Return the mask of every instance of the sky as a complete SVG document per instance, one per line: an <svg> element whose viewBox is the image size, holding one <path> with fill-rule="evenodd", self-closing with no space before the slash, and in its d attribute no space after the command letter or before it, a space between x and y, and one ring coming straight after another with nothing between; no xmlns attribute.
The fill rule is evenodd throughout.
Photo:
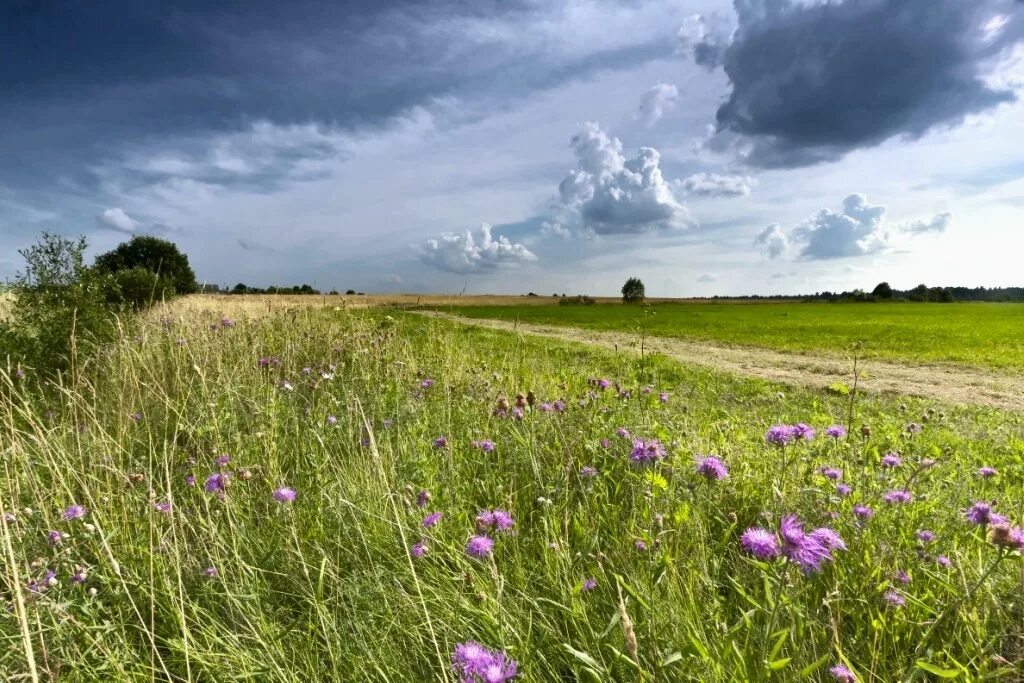
<svg viewBox="0 0 1024 683"><path fill-rule="evenodd" d="M311 284L319 288L379 292L553 293L615 295L627 277L641 276L649 296L788 294L894 285L1024 285L1024 232L1024 1L1012 0L481 0L426 2L275 0L226 1L5 0L0 11L0 277L12 277L22 264L17 251L34 242L42 230L87 237L93 255L141 233L173 240L188 254L199 280L222 285Z"/></svg>

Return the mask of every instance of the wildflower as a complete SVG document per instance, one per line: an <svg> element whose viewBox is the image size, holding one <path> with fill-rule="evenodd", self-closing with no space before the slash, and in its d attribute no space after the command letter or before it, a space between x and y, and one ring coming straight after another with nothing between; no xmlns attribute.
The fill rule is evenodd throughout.
<svg viewBox="0 0 1024 683"><path fill-rule="evenodd" d="M846 435L847 431L845 427L841 425L832 425L826 429L825 434L830 437L837 439L844 437Z"/></svg>
<svg viewBox="0 0 1024 683"><path fill-rule="evenodd" d="M154 504L154 509L158 512L165 514L169 514L172 509L172 504L169 502L158 502Z"/></svg>
<svg viewBox="0 0 1024 683"><path fill-rule="evenodd" d="M548 413L553 411L553 408L551 404L546 402L542 402L539 406L539 410L542 412Z"/></svg>
<svg viewBox="0 0 1024 683"><path fill-rule="evenodd" d="M420 490L417 495L416 502L417 506L421 508L425 507L428 504L432 497L429 491L425 490Z"/></svg>
<svg viewBox="0 0 1024 683"><path fill-rule="evenodd" d="M221 454L215 458L215 465L219 467L223 467L227 465L230 460L230 456L226 454Z"/></svg>
<svg viewBox="0 0 1024 683"><path fill-rule="evenodd" d="M659 395L659 401L664 404L668 402L670 398L670 394L666 392L661 392Z"/></svg>
<svg viewBox="0 0 1024 683"><path fill-rule="evenodd" d="M822 475L829 479L836 480L841 479L842 475L842 470L838 468L832 467L823 467L820 471Z"/></svg>
<svg viewBox="0 0 1024 683"><path fill-rule="evenodd" d="M592 477L596 477L598 474L598 470L591 466L585 466L580 469L580 476L588 478Z"/></svg>
<svg viewBox="0 0 1024 683"><path fill-rule="evenodd" d="M900 583L906 585L911 582L911 578L908 573L904 570L899 570L894 574L894 579Z"/></svg>
<svg viewBox="0 0 1024 683"><path fill-rule="evenodd" d="M901 608L905 606L906 602L905 597L895 590L889 590L883 596L883 598L888 605L895 608Z"/></svg>
<svg viewBox="0 0 1024 683"><path fill-rule="evenodd" d="M425 378L420 383L420 387L424 389L430 388L435 384L435 380L429 378Z"/></svg>
<svg viewBox="0 0 1024 683"><path fill-rule="evenodd" d="M664 447L657 439L646 440L640 439L636 439L630 456L633 462L638 463L648 463L663 459L666 454Z"/></svg>
<svg viewBox="0 0 1024 683"><path fill-rule="evenodd" d="M634 546L636 550L642 552L647 551L648 547L645 541L641 539L636 539L634 542Z"/></svg>
<svg viewBox="0 0 1024 683"><path fill-rule="evenodd" d="M214 578L218 576L218 570L213 565L208 567L204 568L202 572L204 577L210 578Z"/></svg>
<svg viewBox="0 0 1024 683"><path fill-rule="evenodd" d="M29 583L28 587L31 593L44 593L50 588L55 586L59 583L57 579L57 575L55 571L51 570L47 570L41 579Z"/></svg>
<svg viewBox="0 0 1024 683"><path fill-rule="evenodd" d="M990 542L997 546L1017 550L1024 552L1024 530L1017 527L1012 527L1004 522L990 526L989 537Z"/></svg>
<svg viewBox="0 0 1024 683"><path fill-rule="evenodd" d="M862 520L866 520L870 518L874 515L874 511L870 507L863 505L856 505L853 509L853 513L858 519Z"/></svg>
<svg viewBox="0 0 1024 683"><path fill-rule="evenodd" d="M23 369L19 367L15 372L14 376L15 378L20 380L25 378L26 374L24 370Z"/></svg>
<svg viewBox="0 0 1024 683"><path fill-rule="evenodd" d="M928 530L919 530L915 533L919 541L926 544L931 542L935 539L935 535L932 531Z"/></svg>
<svg viewBox="0 0 1024 683"><path fill-rule="evenodd" d="M803 525L795 515L790 515L782 519L780 526L780 533L783 543L782 553L789 559L797 564L806 571L820 571L822 562L832 560L831 551L835 549L845 549L845 545L838 533L828 528L820 528L809 534L803 532Z"/></svg>
<svg viewBox="0 0 1024 683"><path fill-rule="evenodd" d="M799 423L791 427L795 438L799 440L810 441L814 439L816 432L811 426L804 423Z"/></svg>
<svg viewBox="0 0 1024 683"><path fill-rule="evenodd" d="M468 555L479 558L487 557L492 553L494 545L494 541L487 536L477 535L471 538L468 542L465 550Z"/></svg>
<svg viewBox="0 0 1024 683"><path fill-rule="evenodd" d="M893 504L903 504L911 502L913 499L913 495L911 492L904 490L894 490L888 492L883 495L883 499L886 503Z"/></svg>
<svg viewBox="0 0 1024 683"><path fill-rule="evenodd" d="M588 592L596 588L598 584L596 580L592 578L587 578L583 583L581 588L582 592Z"/></svg>
<svg viewBox="0 0 1024 683"><path fill-rule="evenodd" d="M920 461L920 466L924 469L928 469L936 465L937 461L933 459L929 458L925 458Z"/></svg>
<svg viewBox="0 0 1024 683"><path fill-rule="evenodd" d="M905 432L909 435L913 435L921 432L923 428L921 424L917 423L908 423L905 428Z"/></svg>
<svg viewBox="0 0 1024 683"><path fill-rule="evenodd" d="M696 471L703 476L709 479L721 480L728 477L728 470L725 464L718 458L714 456L708 456L698 460L696 467Z"/></svg>
<svg viewBox="0 0 1024 683"><path fill-rule="evenodd" d="M433 447L436 449L442 449L448 446L448 439L443 435L436 438L433 442Z"/></svg>
<svg viewBox="0 0 1024 683"><path fill-rule="evenodd" d="M565 412L567 408L565 401L560 400L556 400L553 405L555 412Z"/></svg>
<svg viewBox="0 0 1024 683"><path fill-rule="evenodd" d="M131 420L132 420L137 423L141 422L143 418L142 414L139 412L135 412L129 416Z"/></svg>
<svg viewBox="0 0 1024 683"><path fill-rule="evenodd" d="M196 478L194 474L188 474L185 478L186 485L191 487L196 485Z"/></svg>
<svg viewBox="0 0 1024 683"><path fill-rule="evenodd" d="M87 580L88 575L88 571L85 567L76 566L75 572L71 575L71 580L73 583L81 585Z"/></svg>
<svg viewBox="0 0 1024 683"><path fill-rule="evenodd" d="M995 468L984 466L977 470L978 475L984 478L991 478L997 476L998 472Z"/></svg>
<svg viewBox="0 0 1024 683"><path fill-rule="evenodd" d="M947 568L951 566L952 564L951 560L947 557L943 555L939 555L941 556L936 557L936 561L941 567Z"/></svg>
<svg viewBox="0 0 1024 683"><path fill-rule="evenodd" d="M461 683L505 683L517 675L517 663L513 660L509 659L504 652L494 651L488 649L474 641L457 644L452 656L452 664L453 668L460 678Z"/></svg>
<svg viewBox="0 0 1024 683"><path fill-rule="evenodd" d="M422 521L422 526L425 528L432 528L437 525L443 516L443 513L439 512L435 512L426 516Z"/></svg>
<svg viewBox="0 0 1024 683"><path fill-rule="evenodd" d="M607 449L611 447L612 443L609 438L602 438L599 443L602 447Z"/></svg>
<svg viewBox="0 0 1024 683"><path fill-rule="evenodd" d="M290 381L286 380L282 380L278 386L281 390L288 391L294 391L294 385Z"/></svg>
<svg viewBox="0 0 1024 683"><path fill-rule="evenodd" d="M225 317L220 320L220 326L223 328L230 328L235 327L236 323L232 318Z"/></svg>
<svg viewBox="0 0 1024 683"><path fill-rule="evenodd" d="M616 435L622 438L627 438L627 439L631 436L629 431L623 427L618 427L616 430Z"/></svg>
<svg viewBox="0 0 1024 683"><path fill-rule="evenodd" d="M294 489L287 487L280 487L273 492L273 498L280 503L292 503L296 498L296 492Z"/></svg>
<svg viewBox="0 0 1024 683"><path fill-rule="evenodd" d="M966 514L967 520L974 524L981 526L991 524L1002 524L1006 522L1006 518L1001 515L994 513L990 504L985 502L976 502L967 510Z"/></svg>
<svg viewBox="0 0 1024 683"><path fill-rule="evenodd" d="M53 530L48 532L47 536L49 544L53 547L60 545L64 541L65 536L61 531Z"/></svg>
<svg viewBox="0 0 1024 683"><path fill-rule="evenodd" d="M328 415L326 419L326 421L329 426L333 426L337 425L338 419L336 416L332 415Z"/></svg>
<svg viewBox="0 0 1024 683"><path fill-rule="evenodd" d="M845 497L849 495L852 491L852 487L847 484L839 484L836 488L837 493L841 496Z"/></svg>
<svg viewBox="0 0 1024 683"><path fill-rule="evenodd" d="M204 484L204 488L207 493L223 493L230 484L230 475L226 473L214 473L207 478Z"/></svg>
<svg viewBox="0 0 1024 683"><path fill-rule="evenodd" d="M479 513L476 518L476 522L479 529L484 530L492 528L502 531L506 531L510 529L514 526L514 520L510 513L500 508L492 510L484 510Z"/></svg>
<svg viewBox="0 0 1024 683"><path fill-rule="evenodd" d="M896 452L890 452L883 456L880 463L882 467L892 469L900 467L902 464L902 460Z"/></svg>
<svg viewBox="0 0 1024 683"><path fill-rule="evenodd" d="M765 441L770 444L781 446L785 446L795 438L795 434L791 425L777 424L767 430L765 437Z"/></svg>
<svg viewBox="0 0 1024 683"><path fill-rule="evenodd" d="M495 448L494 442L490 440L485 439L478 441L473 441L471 445L485 452L492 452Z"/></svg>
<svg viewBox="0 0 1024 683"><path fill-rule="evenodd" d="M83 519L87 512L86 507L76 504L65 509L62 516L64 520L72 520Z"/></svg>
<svg viewBox="0 0 1024 683"><path fill-rule="evenodd" d="M428 548L426 540L421 540L413 545L411 549L411 553L413 557L420 558L424 556L427 552Z"/></svg>
<svg viewBox="0 0 1024 683"><path fill-rule="evenodd" d="M611 384L610 380L604 379L600 379L596 381L596 386L603 391L604 390L608 389Z"/></svg>
<svg viewBox="0 0 1024 683"><path fill-rule="evenodd" d="M742 535L740 540L743 548L748 552L760 559L771 559L776 557L780 554L780 550L777 537L774 533L762 528L748 528Z"/></svg>
<svg viewBox="0 0 1024 683"><path fill-rule="evenodd" d="M840 683L856 683L856 677L850 669L841 664L837 664L829 669L830 672L834 679Z"/></svg>
<svg viewBox="0 0 1024 683"><path fill-rule="evenodd" d="M512 408L512 415L515 420L520 421L524 419L524 412L522 408L517 406Z"/></svg>

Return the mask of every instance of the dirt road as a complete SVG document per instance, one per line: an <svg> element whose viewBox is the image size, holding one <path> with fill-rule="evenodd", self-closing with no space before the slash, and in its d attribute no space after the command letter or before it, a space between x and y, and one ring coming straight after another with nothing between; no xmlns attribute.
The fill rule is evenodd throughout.
<svg viewBox="0 0 1024 683"><path fill-rule="evenodd" d="M990 371L978 368L948 364L924 365L870 359L864 362L865 375L859 384L864 390L930 398L950 404L979 405L1011 410L1024 410L1024 375ZM833 356L801 354L660 337L647 337L644 350L662 354L681 362L730 372L735 374L824 389L835 382L851 383L852 369L850 360ZM629 334L518 323L496 320L470 319L439 312L420 312L425 315L481 327L583 343L626 352L639 353L639 338Z"/></svg>

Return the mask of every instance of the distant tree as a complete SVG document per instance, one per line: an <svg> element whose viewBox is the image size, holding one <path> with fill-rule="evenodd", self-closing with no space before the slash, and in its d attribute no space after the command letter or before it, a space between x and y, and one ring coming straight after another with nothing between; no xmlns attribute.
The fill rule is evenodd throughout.
<svg viewBox="0 0 1024 683"><path fill-rule="evenodd" d="M95 265L100 272L111 274L124 270L141 267L172 283L176 294L190 294L197 290L196 278L186 255L182 253L174 243L151 236L139 235L120 245L113 250L97 257Z"/></svg>
<svg viewBox="0 0 1024 683"><path fill-rule="evenodd" d="M927 301L929 289L925 284L921 284L908 292L908 298L913 301Z"/></svg>
<svg viewBox="0 0 1024 683"><path fill-rule="evenodd" d="M353 289L349 289L344 293L347 295L355 295L356 293L357 292Z"/></svg>
<svg viewBox="0 0 1024 683"><path fill-rule="evenodd" d="M883 281L876 286L872 292L873 296L879 299L892 299L894 293L892 288L888 283Z"/></svg>
<svg viewBox="0 0 1024 683"><path fill-rule="evenodd" d="M249 289L247 285L243 283L238 283L232 288L231 293L236 294L243 294L247 293Z"/></svg>
<svg viewBox="0 0 1024 683"><path fill-rule="evenodd" d="M630 304L633 303L642 303L645 298L645 288L641 280L635 277L630 277L623 286L621 292L624 303Z"/></svg>

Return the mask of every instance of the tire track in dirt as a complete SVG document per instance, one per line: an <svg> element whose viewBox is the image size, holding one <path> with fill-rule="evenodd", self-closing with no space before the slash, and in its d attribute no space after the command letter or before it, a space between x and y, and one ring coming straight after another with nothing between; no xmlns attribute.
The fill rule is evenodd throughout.
<svg viewBox="0 0 1024 683"><path fill-rule="evenodd" d="M973 405L1012 410L1024 410L1024 374L1004 373L951 364L915 364L869 359L861 362L865 373L858 385L866 391L930 398L949 404ZM681 362L750 377L822 389L836 382L852 383L852 364L849 359L833 356L790 353L750 347L731 346L677 338L647 337L644 342L645 352L656 352ZM472 319L436 311L417 311L421 315L489 329L539 336L639 354L639 339L631 334L519 323L499 320Z"/></svg>

